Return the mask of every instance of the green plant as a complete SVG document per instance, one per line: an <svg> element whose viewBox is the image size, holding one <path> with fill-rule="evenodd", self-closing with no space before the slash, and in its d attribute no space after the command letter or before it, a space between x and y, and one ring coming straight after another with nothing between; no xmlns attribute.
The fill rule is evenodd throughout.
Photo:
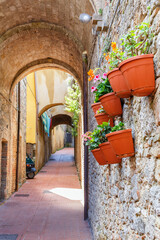
<svg viewBox="0 0 160 240"><path fill-rule="evenodd" d="M150 47L152 43L154 35L150 27L150 23L148 22L143 22L139 25L135 26L135 28L127 32L129 33L126 34L121 37L122 42L121 46L122 45L127 55L127 57L130 57L138 55L145 54L149 53Z"/></svg>
<svg viewBox="0 0 160 240"><path fill-rule="evenodd" d="M99 102L99 98L104 95L108 93L113 92L113 91L109 82L108 78L104 79L105 78L100 78L103 80L96 86L98 87L92 87L92 91L95 95L95 99L94 101L95 103Z"/></svg>
<svg viewBox="0 0 160 240"><path fill-rule="evenodd" d="M106 113L103 107L99 108L96 112L96 114L105 113Z"/></svg>
<svg viewBox="0 0 160 240"><path fill-rule="evenodd" d="M103 14L103 9L101 7L98 11L98 13L101 17Z"/></svg>
<svg viewBox="0 0 160 240"><path fill-rule="evenodd" d="M116 42L113 42L111 43L112 51L107 53L107 55L104 55L106 60L107 60L108 65L110 70L111 70L118 67L118 66L122 61L126 59L125 57L125 53L123 52L121 48L119 48L121 49L117 48Z"/></svg>
<svg viewBox="0 0 160 240"><path fill-rule="evenodd" d="M72 120L73 127L72 130L72 134L73 136L77 136L77 130L79 119L79 115L81 111L80 102L81 93L80 90L79 86L76 80L72 78L72 84L71 81L69 83L70 85L67 90L67 96L65 96L65 110L69 112L73 113Z"/></svg>
<svg viewBox="0 0 160 240"><path fill-rule="evenodd" d="M110 132L111 132L111 127L109 123L110 122L105 122L102 124L97 126L97 128L92 132L88 132L83 135L82 135L84 139L85 145L88 146L89 146L89 150L93 150L99 148L99 144L100 144L107 141L107 139L105 135Z"/></svg>
<svg viewBox="0 0 160 240"><path fill-rule="evenodd" d="M116 125L113 127L112 126L111 132L113 132L122 130L126 129L124 128L124 124L125 123L121 122L120 123Z"/></svg>
<svg viewBox="0 0 160 240"><path fill-rule="evenodd" d="M97 128L92 132L88 132L83 135L84 141L86 146L88 146L90 151L95 149L99 148L99 144L101 143L100 140L100 132Z"/></svg>

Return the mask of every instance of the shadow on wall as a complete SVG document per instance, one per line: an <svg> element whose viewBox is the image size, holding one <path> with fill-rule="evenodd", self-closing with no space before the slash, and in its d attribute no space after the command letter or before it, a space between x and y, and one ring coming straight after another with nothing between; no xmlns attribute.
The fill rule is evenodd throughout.
<svg viewBox="0 0 160 240"><path fill-rule="evenodd" d="M0 200L3 199L7 198L7 164L8 148L8 142L6 140L2 140L2 144L1 159L1 181Z"/></svg>

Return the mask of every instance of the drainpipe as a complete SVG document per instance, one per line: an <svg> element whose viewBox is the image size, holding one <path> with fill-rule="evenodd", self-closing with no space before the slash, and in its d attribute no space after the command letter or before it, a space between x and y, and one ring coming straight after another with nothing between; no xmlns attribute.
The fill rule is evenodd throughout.
<svg viewBox="0 0 160 240"><path fill-rule="evenodd" d="M83 60L83 112L84 128L84 132L88 131L88 89L87 72L87 54L85 51L82 56ZM88 147L84 145L84 219L85 221L88 217Z"/></svg>
<svg viewBox="0 0 160 240"><path fill-rule="evenodd" d="M35 95L36 99L36 133L38 136L38 117L39 109L38 94L38 88L37 79L37 75L35 71L34 76L35 87L35 91L36 97Z"/></svg>
<svg viewBox="0 0 160 240"><path fill-rule="evenodd" d="M35 91L36 97L35 95L36 101L36 145L35 160L35 166L37 170L39 169L38 158L38 153L37 148L38 150L38 145L39 131L38 133L39 125L39 116L38 118L39 109L38 94L38 87L37 78L37 74L38 73L34 72L34 79L35 87Z"/></svg>
<svg viewBox="0 0 160 240"><path fill-rule="evenodd" d="M19 176L18 172L19 168L19 147L20 131L20 102L21 104L20 97L20 81L18 84L18 115L17 130L17 152L16 167L16 186L15 190L18 191L18 186L19 178L18 174Z"/></svg>

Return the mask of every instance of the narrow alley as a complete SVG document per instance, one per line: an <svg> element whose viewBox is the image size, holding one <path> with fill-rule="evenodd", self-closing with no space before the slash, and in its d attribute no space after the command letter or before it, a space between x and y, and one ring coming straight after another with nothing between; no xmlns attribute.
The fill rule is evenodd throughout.
<svg viewBox="0 0 160 240"><path fill-rule="evenodd" d="M74 158L73 148L65 148L51 155L50 161L49 161L32 180L27 180L25 184L7 200L0 207L0 239L21 240L63 240L61 239L70 240L88 240L92 239L90 229L88 223L83 220L83 194L79 182L75 165L73 160Z"/></svg>

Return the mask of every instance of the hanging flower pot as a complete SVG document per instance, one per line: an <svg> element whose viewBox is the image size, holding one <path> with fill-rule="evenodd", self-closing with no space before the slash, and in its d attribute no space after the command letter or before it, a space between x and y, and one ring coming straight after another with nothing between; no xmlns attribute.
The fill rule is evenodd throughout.
<svg viewBox="0 0 160 240"><path fill-rule="evenodd" d="M121 157L121 158L125 157L129 157L134 156L134 144L133 146L132 132L131 134L132 129L125 129L127 130L122 130L113 132L108 134L106 134L106 136L117 156Z"/></svg>
<svg viewBox="0 0 160 240"><path fill-rule="evenodd" d="M108 117L110 116L105 113L98 113L100 114L96 114L95 117L98 124L99 125L100 125L104 122L106 122L110 121L110 126L113 127L114 126L113 119L114 118Z"/></svg>
<svg viewBox="0 0 160 240"><path fill-rule="evenodd" d="M114 164L119 163L121 162L121 158L117 157L110 143L109 142L105 142L99 145L99 146L105 159L107 160L108 164Z"/></svg>
<svg viewBox="0 0 160 240"><path fill-rule="evenodd" d="M133 95L141 97L142 96L147 96L151 94L154 91L155 87L155 83L154 66L153 59L154 55L152 54L146 54L144 55L132 57L124 61L119 64L119 68L123 75L127 83L129 88L132 92Z"/></svg>
<svg viewBox="0 0 160 240"><path fill-rule="evenodd" d="M94 113L96 114L97 110L99 110L100 107L101 109L101 102L98 102L91 105L91 106Z"/></svg>
<svg viewBox="0 0 160 240"><path fill-rule="evenodd" d="M107 162L103 155L101 150L100 149L100 148L92 150L91 151L93 154L96 160L99 164L100 165L106 165L107 163Z"/></svg>
<svg viewBox="0 0 160 240"><path fill-rule="evenodd" d="M116 95L121 98L129 98L131 95L131 90L129 89L124 77L123 76L121 71L117 68L113 69L113 70L108 72L107 75L108 78L112 88Z"/></svg>
<svg viewBox="0 0 160 240"><path fill-rule="evenodd" d="M107 114L113 117L119 115L123 114L122 113L122 109L121 105L120 98L117 97L113 91L112 93L110 93L106 94L101 97L100 96L100 101L103 107Z"/></svg>

